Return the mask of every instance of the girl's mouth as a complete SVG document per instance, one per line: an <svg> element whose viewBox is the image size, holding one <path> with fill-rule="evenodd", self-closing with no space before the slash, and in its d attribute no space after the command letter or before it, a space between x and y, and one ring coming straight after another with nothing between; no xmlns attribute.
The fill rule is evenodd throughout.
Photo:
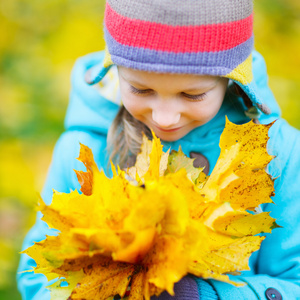
<svg viewBox="0 0 300 300"><path fill-rule="evenodd" d="M158 127L157 127L160 131L167 132L174 132L179 130L183 127L179 127L170 129L165 129Z"/></svg>

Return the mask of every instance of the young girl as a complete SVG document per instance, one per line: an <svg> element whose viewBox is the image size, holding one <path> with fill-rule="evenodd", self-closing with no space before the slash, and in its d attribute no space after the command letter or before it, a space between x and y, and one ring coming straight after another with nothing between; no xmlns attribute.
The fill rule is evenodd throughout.
<svg viewBox="0 0 300 300"><path fill-rule="evenodd" d="M79 154L79 141L92 149L99 168L106 168L111 158L123 168L132 164L140 147L142 132L149 134L151 128L167 148L178 150L180 145L186 155L195 158L195 166L204 166L207 173L212 171L220 152L218 142L225 125L225 116L238 125L253 120L265 124L277 120L270 130L269 153L277 156L269 165L268 171L275 180L275 191L274 204L266 204L261 208L265 211L271 211L271 215L283 228L277 229L264 240L260 249L251 256L250 263L251 270L234 277L234 281L246 283L243 287L236 287L227 283L187 276L175 285L175 296L171 297L165 292L157 299L277 299L300 299L300 178L299 133L280 118L280 110L267 85L266 67L263 58L253 50L252 11L252 0L107 0L105 16L105 37L107 48L106 52L94 53L79 59L73 70L71 99L65 122L66 130L57 143L47 181L42 195L45 202L50 203L53 189L65 193L80 187L73 169L83 169L82 164L75 159ZM46 290L47 280L43 275L27 272L18 274L19 288L24 299L50 299L50 293ZM45 238L45 234L51 234L38 214L37 222L25 239L24 249ZM24 254L18 271L28 270L36 263Z"/></svg>

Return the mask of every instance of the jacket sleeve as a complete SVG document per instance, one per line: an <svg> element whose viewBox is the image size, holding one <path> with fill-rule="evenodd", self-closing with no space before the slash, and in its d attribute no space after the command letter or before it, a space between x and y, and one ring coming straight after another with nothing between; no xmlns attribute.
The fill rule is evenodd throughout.
<svg viewBox="0 0 300 300"><path fill-rule="evenodd" d="M79 156L80 142L92 148L94 154L98 159L98 166L103 165L105 160L103 153L106 146L106 139L103 135L88 133L80 131L70 131L63 134L58 141L55 147L51 164L42 194L42 198L46 204L51 204L53 189L60 192L68 193L72 190L80 188L74 169L79 170L84 170L84 165L75 158ZM47 278L42 274L36 274L33 272L23 272L31 269L36 266L35 261L26 254L22 254L20 261L17 275L18 287L23 300L50 300L50 294L46 287L48 284ZM41 213L38 213L35 225L30 230L24 240L23 246L23 250L46 238L46 235L55 235L54 229L50 230L45 222L41 221Z"/></svg>
<svg viewBox="0 0 300 300"><path fill-rule="evenodd" d="M241 276L231 278L235 281L247 283L244 287L237 288L228 284L212 280L209 281L217 291L220 299L245 299L249 300L266 299L281 299L279 294L285 299L289 299L293 300L300 299L300 171L300 157L299 153L300 145L300 132L293 128L282 120L277 120L271 129L270 134L270 139L268 146L270 154L277 156L270 164L269 172L275 180L275 197L273 198L274 204L268 204L262 209L265 211L270 211L271 215L282 228L277 228L273 230L271 234L267 234L266 238L263 242L259 251L253 256L251 264L251 271L245 273Z"/></svg>

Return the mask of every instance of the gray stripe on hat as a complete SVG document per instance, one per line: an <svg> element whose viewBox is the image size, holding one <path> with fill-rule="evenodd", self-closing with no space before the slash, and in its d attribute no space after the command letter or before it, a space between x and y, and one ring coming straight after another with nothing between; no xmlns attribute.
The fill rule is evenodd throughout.
<svg viewBox="0 0 300 300"><path fill-rule="evenodd" d="M235 21L243 19L249 16L253 10L253 0L106 0L112 9L123 16L134 19L153 22L163 24L177 26L200 25L215 24Z"/></svg>

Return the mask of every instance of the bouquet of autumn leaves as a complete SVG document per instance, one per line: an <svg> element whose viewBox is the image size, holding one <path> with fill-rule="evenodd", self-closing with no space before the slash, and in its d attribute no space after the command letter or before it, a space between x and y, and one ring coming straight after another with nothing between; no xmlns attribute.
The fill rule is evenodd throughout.
<svg viewBox="0 0 300 300"><path fill-rule="evenodd" d="M51 236L23 251L36 260L37 265L33 272L45 274L49 280L59 277L58 281L49 287L52 299L112 299L116 294L122 298L128 296L130 300L149 300L152 295L158 295L166 289L172 295L174 284L189 273L202 278L211 278L232 283L227 274L249 269L248 260L252 252L258 250L264 237L258 234L264 232L268 233L277 226L274 219L270 217L268 212L254 213L256 207L263 203L272 202L270 198L273 194L273 181L264 169L272 158L267 152L266 147L270 125L257 125L252 122L242 125L234 125L227 120L225 129L220 140L221 153L214 169L209 177L204 174L203 169L193 167L193 160L185 156L181 150L164 153L159 139L154 136L151 142L145 137L134 167L124 170L116 169L113 165L113 178L107 178L103 171L99 171L94 161L92 153L88 147L81 145L79 160L86 166L87 172L76 171L81 187L81 194L76 190L68 194L54 192L52 204L47 207L41 200L39 208L43 214L43 220L51 227L59 230L58 236ZM68 282L62 286L61 281Z"/></svg>

